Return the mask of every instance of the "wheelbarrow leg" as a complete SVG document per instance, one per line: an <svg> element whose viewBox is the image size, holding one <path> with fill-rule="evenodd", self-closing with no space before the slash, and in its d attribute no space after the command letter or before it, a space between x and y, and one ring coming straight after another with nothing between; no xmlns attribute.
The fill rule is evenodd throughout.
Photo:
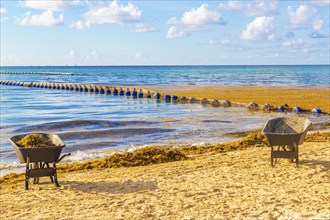
<svg viewBox="0 0 330 220"><path fill-rule="evenodd" d="M25 177L25 189L28 190L29 184L29 169L30 163L29 165L30 158L28 155L27 158L26 170Z"/></svg>
<svg viewBox="0 0 330 220"><path fill-rule="evenodd" d="M276 155L275 157L274 149L274 148L275 147L271 146L271 165L274 167L276 164L278 159ZM277 151L280 151L281 147L284 147L282 146L278 146Z"/></svg>
<svg viewBox="0 0 330 220"><path fill-rule="evenodd" d="M274 152L273 146L271 146L271 166L275 167L273 166L275 166L274 155L273 150Z"/></svg>
<svg viewBox="0 0 330 220"><path fill-rule="evenodd" d="M28 190L29 184L29 170L27 166L26 170L25 181L25 189Z"/></svg>
<svg viewBox="0 0 330 220"><path fill-rule="evenodd" d="M299 167L299 158L298 154L299 156L298 147L294 142L295 157L296 162L295 160L296 164L296 166Z"/></svg>
<svg viewBox="0 0 330 220"><path fill-rule="evenodd" d="M56 164L54 161L53 165L54 173L54 177L55 183L57 187L60 187L59 182L58 184L57 173L56 168Z"/></svg>

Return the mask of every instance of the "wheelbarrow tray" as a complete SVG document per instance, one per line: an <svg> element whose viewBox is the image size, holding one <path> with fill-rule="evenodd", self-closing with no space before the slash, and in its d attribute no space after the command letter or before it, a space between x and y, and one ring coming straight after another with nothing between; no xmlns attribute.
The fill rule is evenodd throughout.
<svg viewBox="0 0 330 220"><path fill-rule="evenodd" d="M278 146L287 145L291 146L295 145L297 146L303 144L306 135L309 128L312 124L309 120L301 117L291 117L287 118L283 117L281 118L277 118L269 120L265 126L263 131L270 146Z"/></svg>
<svg viewBox="0 0 330 220"><path fill-rule="evenodd" d="M268 133L264 132L265 135L268 142L270 146L278 146L291 145L289 146L297 145L295 146L301 145L304 141L307 131L306 132L295 134L280 134Z"/></svg>
<svg viewBox="0 0 330 220"><path fill-rule="evenodd" d="M41 134L44 138L49 139L52 141L55 146L50 146L39 148L28 148L20 147L15 144L29 134L27 134L17 135L10 138L9 141L12 144L15 151L16 155L20 162L21 163L27 163L27 158L29 155L29 162L45 162L49 163L53 162L57 162L65 145L58 135L50 133L39 133L37 134Z"/></svg>

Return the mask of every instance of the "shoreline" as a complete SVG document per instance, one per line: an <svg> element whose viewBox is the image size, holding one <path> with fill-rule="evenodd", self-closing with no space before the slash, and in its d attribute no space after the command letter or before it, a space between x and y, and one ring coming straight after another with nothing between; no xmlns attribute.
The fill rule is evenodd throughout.
<svg viewBox="0 0 330 220"><path fill-rule="evenodd" d="M91 158L81 161L63 162L58 165L58 169L67 172L73 172L88 169L95 169L112 168L141 166L184 160L188 159L192 156L199 156L205 154L224 153L247 149L253 147L268 147L266 137L260 132L251 132L242 138L238 138L235 140L223 143L206 143L202 145L190 144L184 144L180 145L174 144L162 145L164 144L154 145L147 145L139 147L131 151L131 148L127 148L118 150L106 150L100 153L103 154L109 154L102 157ZM330 131L324 131L322 132L317 131L313 132L308 132L305 138L305 142L330 142ZM9 183L15 182L23 177L24 172L19 173L9 173L0 177L0 183L5 183L9 181ZM154 160L153 157L157 157L162 154L164 157L159 160ZM169 151L170 155L166 155ZM144 154L148 155L145 158ZM176 157L177 154L180 157Z"/></svg>
<svg viewBox="0 0 330 220"><path fill-rule="evenodd" d="M261 130L253 130L238 132L234 132L225 134L224 136L231 137L231 140L220 142L196 142L178 143L174 142L166 143L158 143L130 146L125 147L116 149L95 149L95 151L81 151L79 150L71 152L71 156L63 160L64 163L84 163L95 160L102 159L117 153L122 154L129 152L133 152L147 147L166 148L188 148L194 146L198 147L202 147L213 146L222 144L226 145L240 140L245 138L251 134L256 134L261 132ZM8 174L12 173L19 174L24 172L25 168L25 164L22 164L17 161L11 161L7 162L2 162L0 172L0 178ZM308 133L310 135L321 133L330 133L330 126L322 129L310 129Z"/></svg>

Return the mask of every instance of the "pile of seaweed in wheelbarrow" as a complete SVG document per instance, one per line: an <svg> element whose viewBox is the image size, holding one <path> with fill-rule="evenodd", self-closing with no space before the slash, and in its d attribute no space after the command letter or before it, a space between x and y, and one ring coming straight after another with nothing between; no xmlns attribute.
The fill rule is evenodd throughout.
<svg viewBox="0 0 330 220"><path fill-rule="evenodd" d="M25 182L25 189L28 189L29 185L29 178L34 178L34 184L37 184L39 181L39 177L48 176L50 177L52 183L56 182L55 183L58 188L60 186L58 182L57 176L56 163L60 162L63 158L71 154L65 154L61 157L60 157L62 150L65 146L65 145L58 135L49 133L36 133L32 134L27 134L17 135L10 138L9 141L13 146L17 157L21 163L26 163Z"/></svg>
<svg viewBox="0 0 330 220"><path fill-rule="evenodd" d="M309 120L302 117L280 117L282 118L277 118L269 120L265 126L263 130L264 135L265 135L269 145L271 148L271 165L275 166L278 158L287 158L292 160L293 163L294 161L298 167L299 165L298 146L303 144L306 135L308 130L312 124ZM277 146L277 150L273 149Z"/></svg>

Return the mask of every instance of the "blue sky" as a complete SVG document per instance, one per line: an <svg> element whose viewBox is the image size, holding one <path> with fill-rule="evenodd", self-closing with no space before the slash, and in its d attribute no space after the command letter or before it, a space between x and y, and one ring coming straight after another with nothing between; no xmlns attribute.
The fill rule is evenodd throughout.
<svg viewBox="0 0 330 220"><path fill-rule="evenodd" d="M1 65L157 65L246 65L297 64L329 64L329 14L330 0L304 0L287 1L281 0L229 1L135 1L55 0L51 1L41 0L1 0L0 6L1 24Z"/></svg>

